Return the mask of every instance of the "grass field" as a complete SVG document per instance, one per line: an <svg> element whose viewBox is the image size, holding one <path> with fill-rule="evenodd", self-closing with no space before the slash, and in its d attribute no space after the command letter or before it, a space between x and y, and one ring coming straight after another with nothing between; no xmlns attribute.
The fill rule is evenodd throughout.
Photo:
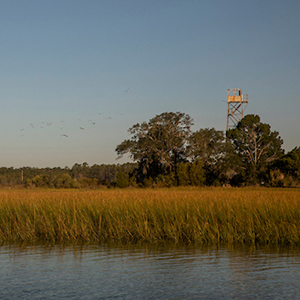
<svg viewBox="0 0 300 300"><path fill-rule="evenodd" d="M197 188L175 188L173 189L126 189L80 190L0 190L0 243L13 243L20 242L33 243L38 242L61 243L97 243L117 241L122 242L147 242L151 243L164 242L201 244L205 243L252 244L300 245L300 189L273 189Z"/></svg>

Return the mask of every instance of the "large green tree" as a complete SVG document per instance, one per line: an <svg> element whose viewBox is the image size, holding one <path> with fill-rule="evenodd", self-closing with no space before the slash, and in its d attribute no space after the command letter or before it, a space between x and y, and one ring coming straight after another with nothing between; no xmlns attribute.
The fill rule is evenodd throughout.
<svg viewBox="0 0 300 300"><path fill-rule="evenodd" d="M130 153L132 159L138 163L139 167L138 181L143 182L144 179L155 178L159 175L164 174L176 173L176 167L178 163L186 160L186 147L191 131L192 120L188 114L177 112L165 112L149 120L149 122L138 123L132 126L128 131L132 136L130 140L125 140L115 148L119 157L122 157L125 153Z"/></svg>
<svg viewBox="0 0 300 300"><path fill-rule="evenodd" d="M205 173L206 183L208 185L216 184L220 180L220 176L223 171L224 167L225 149L225 137L223 131L219 131L213 128L204 128L192 133L189 140L188 153L192 161L199 159L201 160Z"/></svg>
<svg viewBox="0 0 300 300"><path fill-rule="evenodd" d="M269 177L271 181L270 184L274 186L274 178L276 174L280 180L283 184L287 184L293 186L299 186L300 180L300 147L296 147L290 151L281 158L271 165L270 170L270 174L274 175ZM276 186L276 181L275 184Z"/></svg>
<svg viewBox="0 0 300 300"><path fill-rule="evenodd" d="M259 116L251 114L245 116L238 124L235 128L227 131L227 137L229 142L231 142L234 151L236 171L243 175L244 179L249 184L255 184L261 182L267 169L268 164L275 161L282 156L283 152L282 148L283 141L279 135L279 133L275 131L271 131L271 126L265 123L262 123Z"/></svg>
<svg viewBox="0 0 300 300"><path fill-rule="evenodd" d="M293 149L284 156L283 157L281 161L282 162L281 167L282 172L283 172L286 174L290 175L296 179L300 179L300 147L296 147Z"/></svg>

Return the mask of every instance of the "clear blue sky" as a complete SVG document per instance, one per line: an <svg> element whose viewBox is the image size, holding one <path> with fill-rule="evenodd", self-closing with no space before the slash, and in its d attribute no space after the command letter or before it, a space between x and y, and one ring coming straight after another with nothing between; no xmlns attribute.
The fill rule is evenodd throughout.
<svg viewBox="0 0 300 300"><path fill-rule="evenodd" d="M0 1L0 77L1 110L0 115L0 166L13 167L71 167L76 163L100 164L123 163L126 159L116 160L115 147L130 136L126 130L134 124L145 121L163 112L185 112L194 119L193 131L208 127L226 130L227 88L241 88L242 92L249 95L249 103L245 113L252 113L260 115L262 122L270 124L273 130L280 131L286 152L300 144L300 0L272 0L228 1L224 0L172 1L76 0L15 0L11 1Z"/></svg>

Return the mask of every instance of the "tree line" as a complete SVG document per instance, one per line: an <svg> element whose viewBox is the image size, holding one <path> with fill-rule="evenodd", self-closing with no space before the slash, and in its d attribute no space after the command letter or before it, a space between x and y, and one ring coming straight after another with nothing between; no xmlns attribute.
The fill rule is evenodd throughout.
<svg viewBox="0 0 300 300"><path fill-rule="evenodd" d="M248 114L239 122L235 128L230 129L225 133L212 128L205 128L192 132L191 128L193 121L189 115L184 113L165 112L152 118L149 122L137 123L128 130L131 135L131 139L125 140L115 148L120 158L127 153L139 166L128 177L133 176L137 185L144 186L179 186L183 185L204 186L222 186L226 185L237 186L300 187L300 146L285 154L282 147L283 141L278 132L272 131L270 125L262 122L258 115Z"/></svg>
<svg viewBox="0 0 300 300"><path fill-rule="evenodd" d="M205 128L192 132L191 128L193 121L189 115L181 112L166 112L152 118L148 122L138 123L129 128L130 138L117 145L116 150L119 158L128 153L134 162L122 164L106 164L89 166L86 162L82 164L77 163L71 168L35 168L25 167L17 169L0 167L0 186L5 187L17 186L31 188L38 187L61 188L85 188L116 187L123 188L131 186L136 187L204 186L256 186L279 187L300 187L300 147L296 147L287 153L282 149L283 142L278 132L272 131L270 125L262 122L258 115L246 115L235 127L225 132L210 128Z"/></svg>
<svg viewBox="0 0 300 300"><path fill-rule="evenodd" d="M63 168L58 167L52 168L35 168L27 167L17 168L9 167L11 168L1 167L0 170L0 187L20 187L33 188L37 187L44 188L88 188L111 187L116 186L116 180L118 172L130 173L137 167L137 163L113 164L107 164L89 166L85 161L82 165L77 163L71 168L67 167Z"/></svg>

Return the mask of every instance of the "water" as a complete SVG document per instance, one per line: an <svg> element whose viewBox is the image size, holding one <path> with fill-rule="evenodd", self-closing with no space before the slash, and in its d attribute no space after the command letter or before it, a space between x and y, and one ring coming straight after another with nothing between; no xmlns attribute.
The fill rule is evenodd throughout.
<svg viewBox="0 0 300 300"><path fill-rule="evenodd" d="M0 246L0 299L149 299L300 299L300 251L295 249L243 248L209 247L203 248L195 247L145 246L71 246L65 247L57 246L53 247L37 246L22 247L14 246Z"/></svg>

